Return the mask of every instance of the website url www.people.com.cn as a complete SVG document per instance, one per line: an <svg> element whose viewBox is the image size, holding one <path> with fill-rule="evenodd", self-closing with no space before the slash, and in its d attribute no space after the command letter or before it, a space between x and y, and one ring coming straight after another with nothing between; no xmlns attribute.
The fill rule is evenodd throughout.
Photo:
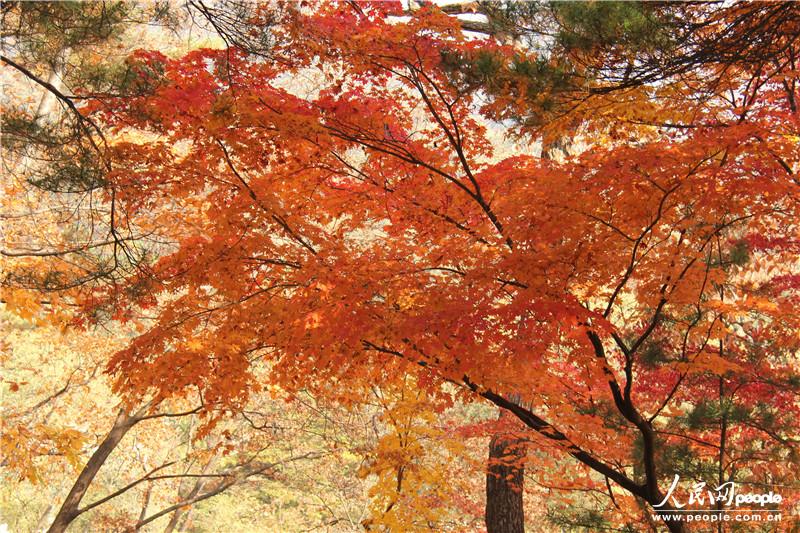
<svg viewBox="0 0 800 533"><path fill-rule="evenodd" d="M652 517L655 521L670 522L703 522L707 523L730 522L780 522L782 516L780 511L770 510L738 510L734 512L729 511L709 510L692 510L657 514L653 514Z"/></svg>

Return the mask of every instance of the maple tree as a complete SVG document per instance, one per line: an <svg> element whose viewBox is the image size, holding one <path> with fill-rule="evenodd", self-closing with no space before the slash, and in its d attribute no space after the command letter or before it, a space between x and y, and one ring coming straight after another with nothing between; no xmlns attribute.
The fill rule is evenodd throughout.
<svg viewBox="0 0 800 533"><path fill-rule="evenodd" d="M2 398L3 432L0 441L3 486L0 497L4 523L12 530L34 531L59 530L53 522L71 487L91 470L95 475L78 505L69 500L70 530L124 530L131 527L183 531L198 526L215 529L225 528L225 513L237 513L241 528L282 527L280 514L294 526L313 527L331 522L357 525L366 505L366 480L355 475L362 455L371 449L372 426L363 421L382 412L375 406L348 413L302 394L289 403L273 391L254 395L244 412L225 419L208 432L199 413L182 413L181 402L159 408L171 416L149 416L143 420L118 418L119 397L111 395L102 367L110 352L118 349L124 336L118 330L108 333L77 331L58 332L53 326L36 326L4 313L4 380L12 385ZM287 510L266 516L256 503L261 498L277 498L289 506L301 504L299 515ZM97 449L113 450L101 468L94 471L89 459L97 456ZM111 427L126 429L123 438L109 446ZM315 509L304 495L311 494L325 503L324 509ZM330 483L347 499L337 502ZM347 470L351 472L347 483L335 483ZM207 518L210 508L220 518ZM47 380L36 378L46 372Z"/></svg>
<svg viewBox="0 0 800 533"><path fill-rule="evenodd" d="M257 478L274 480L276 486L288 485L282 472L296 461L313 462L318 472L333 453L304 433L302 444L291 426L314 423L311 415L302 420L299 407L291 411L301 422L271 413L276 399L258 396L258 407L249 414L262 420L258 426L242 419L215 426L208 436L192 428L201 425L191 401L151 406L151 411L119 409L120 398L109 391L102 370L107 354L119 348L131 331L116 326L109 335L69 331L70 303L59 298L59 292L73 284L114 276L93 237L108 218L108 211L96 194L101 184L102 129L79 114L81 98L72 95L75 87L98 94L125 92L130 80L123 58L143 24L160 24L170 13L169 6L127 3L8 3L3 4L3 63L11 68L3 69L3 163L9 179L3 183L3 258L13 258L13 269L4 261L2 305L16 315L0 314L2 362L4 368L3 425L0 447L3 482L3 521L14 530L62 530L70 523L76 528L126 528L166 520L167 531L186 529L195 506ZM41 258L65 260L78 275L67 279L59 268L48 267L42 279L36 274ZM279 426L287 443L284 449L263 445ZM332 501L327 508L334 514L342 507ZM311 527L318 514L308 513Z"/></svg>
<svg viewBox="0 0 800 533"><path fill-rule="evenodd" d="M430 455L417 440L402 441L412 428L408 408L435 414L459 402L487 400L524 424L528 461L542 484L605 492L614 507L601 517L617 527L636 527L672 510L660 505L676 470L719 484L732 480L762 487L796 486L798 414L798 219L797 8L789 3L687 7L684 17L702 17L701 61L684 50L658 77L602 42L570 49L569 76L547 87L530 82L536 66L563 71L566 65L489 36L466 36L459 21L432 6L408 13L391 3L262 5L247 23L270 30L270 47L257 53L242 47L196 50L176 59L143 49L128 60L140 92L90 98L80 113L114 137L100 152L105 164L102 189L110 206L108 242L98 246L113 274L62 290L80 323L106 318L136 322L145 330L111 358L107 369L131 404L157 404L198 393L216 413L237 412L264 386L303 390L355 407L378 383L400 392L412 382L417 401L389 410L398 417L374 468L384 495L400 485L403 471L426 497L437 497L415 455ZM568 134L586 149L561 161L535 155L533 138L547 144ZM380 503L377 523L392 528L413 505L394 510L395 498ZM722 56L706 45L717 40L743 44L737 57ZM498 132L524 139L499 157ZM60 277L76 276L75 265L64 264ZM778 32L764 22L777 17L784 23ZM682 531L684 523L663 521L671 531Z"/></svg>

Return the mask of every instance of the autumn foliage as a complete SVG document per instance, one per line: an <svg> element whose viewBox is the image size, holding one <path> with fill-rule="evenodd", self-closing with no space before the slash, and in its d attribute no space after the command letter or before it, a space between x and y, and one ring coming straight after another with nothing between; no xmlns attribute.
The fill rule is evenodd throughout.
<svg viewBox="0 0 800 533"><path fill-rule="evenodd" d="M797 107L798 15L770 51L772 60L715 58L634 85L601 73L623 68L628 58L601 43L551 60L572 81L533 87L521 65L543 64L535 53L490 35L468 34L457 19L432 6L406 14L398 3L263 5L249 23L271 27L273 43L267 56L237 48L203 49L175 58L142 49L127 59L141 90L89 100L80 112L105 131L103 191L113 213L114 234L102 253L120 270L106 282L84 283L60 292L83 327L103 320L132 321L140 332L106 364L118 391L132 404L200 397L215 419L241 410L254 394L273 386L290 393L306 391L355 407L380 383L404 399L389 410L397 434L382 441L369 471L379 478L373 524L406 531L421 514L454 497L431 461L442 448L457 446L424 423L456 404L484 400L512 414L528 447L529 475L568 501L572 490L597 489L614 499L603 517L615 527L644 527L677 472L715 485L731 480L768 488L796 486L800 402L798 286L800 125ZM704 31L724 37L731 21L754 20L765 4L745 3L717 10ZM490 57L494 84L480 83L473 68ZM548 153L549 144L568 138L573 147L566 154ZM399 496L403 473L416 490ZM798 493L780 488L789 510ZM406 420L409 411L423 414L423 422Z"/></svg>

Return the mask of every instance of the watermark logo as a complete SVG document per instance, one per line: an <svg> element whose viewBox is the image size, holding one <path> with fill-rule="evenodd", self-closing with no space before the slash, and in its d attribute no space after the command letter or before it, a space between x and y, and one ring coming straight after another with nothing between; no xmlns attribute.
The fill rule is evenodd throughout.
<svg viewBox="0 0 800 533"><path fill-rule="evenodd" d="M712 488L704 482L696 482L685 492L679 490L680 476L676 474L666 495L660 503L653 506L658 513L652 518L665 522L684 522L701 521L708 522L733 521L744 522L781 521L781 510L764 507L780 505L783 500L782 495L771 491L767 493L759 492L749 492L742 490L732 481L724 483Z"/></svg>
<svg viewBox="0 0 800 533"><path fill-rule="evenodd" d="M723 507L739 507L743 505L758 505L762 507L768 504L781 504L782 496L771 491L767 493L738 492L736 482L731 481L722 484L713 489L706 489L706 482L696 482L688 493L688 505L703 505L708 501L709 506L721 502ZM671 502L673 507L678 509L683 508L686 504L679 501L675 493L681 477L675 473L673 481L664 499L658 504L652 507L661 508ZM718 511L720 509L708 509Z"/></svg>

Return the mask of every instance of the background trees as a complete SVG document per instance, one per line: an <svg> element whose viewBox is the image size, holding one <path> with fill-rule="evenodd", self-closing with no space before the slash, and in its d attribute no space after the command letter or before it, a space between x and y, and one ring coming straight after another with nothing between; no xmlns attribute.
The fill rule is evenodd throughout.
<svg viewBox="0 0 800 533"><path fill-rule="evenodd" d="M229 47L198 49L173 59L157 51L137 51L126 62L135 91L87 97L78 122L104 163L99 192L109 226L98 258L115 273L60 287L78 323L120 321L141 330L106 366L129 406L158 407L199 397L209 418L246 412L266 386L293 395L306 392L355 410L373 396L384 403L386 430L369 471L377 476L370 525L434 528L457 496L444 490L444 461L435 450L458 452L430 423L455 406L481 400L500 408L525 426L512 431L527 443L533 481L555 490L602 493L612 504L607 511L553 519L636 529L648 523L675 473L717 483L733 480L767 488L796 483L797 373L796 263L797 141L796 87L797 11L791 4L736 4L728 6L555 5L486 6L486 35L466 36L463 22L430 5L410 12L401 4L346 3L313 5L194 6L224 37ZM555 147L568 137L583 149L568 157L541 157L541 146ZM527 49L508 39L526 37Z"/></svg>

